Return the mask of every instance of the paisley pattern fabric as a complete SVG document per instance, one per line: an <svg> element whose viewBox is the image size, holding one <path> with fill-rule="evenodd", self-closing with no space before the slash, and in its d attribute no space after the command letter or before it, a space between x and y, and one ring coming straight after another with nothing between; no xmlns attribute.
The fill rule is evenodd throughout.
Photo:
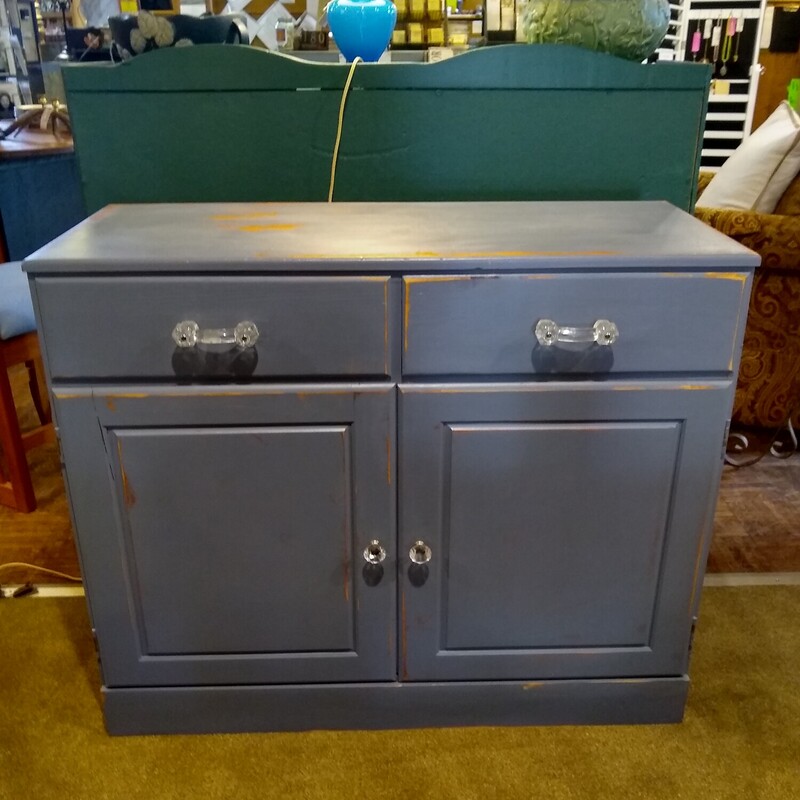
<svg viewBox="0 0 800 800"><path fill-rule="evenodd" d="M788 187L775 209L774 213L781 215L800 215L800 181L795 180Z"/></svg>
<svg viewBox="0 0 800 800"><path fill-rule="evenodd" d="M734 406L733 421L744 425L773 429L779 427L791 416L800 413L800 216L785 214L766 215L741 211L697 208L694 213L696 217L758 253L762 258L762 263L755 273ZM777 208L800 208L800 179L795 179Z"/></svg>
<svg viewBox="0 0 800 800"><path fill-rule="evenodd" d="M800 272L769 271L762 268L756 272L747 323L734 407L734 419L742 424L768 428L778 428L791 416L800 411Z"/></svg>
<svg viewBox="0 0 800 800"><path fill-rule="evenodd" d="M800 280L800 217L781 215L766 215L748 211L721 209L695 208L695 216L725 234L758 253L762 259L761 269L768 268L796 271Z"/></svg>

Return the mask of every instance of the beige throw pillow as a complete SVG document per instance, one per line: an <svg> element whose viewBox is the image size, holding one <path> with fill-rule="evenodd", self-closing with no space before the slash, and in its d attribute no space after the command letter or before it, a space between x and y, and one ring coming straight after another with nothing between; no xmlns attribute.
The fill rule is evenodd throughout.
<svg viewBox="0 0 800 800"><path fill-rule="evenodd" d="M785 100L767 120L742 143L714 176L696 203L699 207L753 210L762 213L772 213L783 194L800 169L800 117Z"/></svg>

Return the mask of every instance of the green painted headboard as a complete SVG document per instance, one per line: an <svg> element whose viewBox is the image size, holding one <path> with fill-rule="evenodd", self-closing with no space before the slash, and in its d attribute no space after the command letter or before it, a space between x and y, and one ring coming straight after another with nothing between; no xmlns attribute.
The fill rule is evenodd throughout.
<svg viewBox="0 0 800 800"><path fill-rule="evenodd" d="M564 45L508 45L475 50L436 64L366 64L356 68L346 110L336 183L335 200L666 199L687 210L693 207L711 67L685 63L639 64ZM120 65L74 65L63 70L87 208L91 212L109 203L195 201L309 201L326 200L341 92L350 66L313 63L244 46L212 45L154 51Z"/></svg>

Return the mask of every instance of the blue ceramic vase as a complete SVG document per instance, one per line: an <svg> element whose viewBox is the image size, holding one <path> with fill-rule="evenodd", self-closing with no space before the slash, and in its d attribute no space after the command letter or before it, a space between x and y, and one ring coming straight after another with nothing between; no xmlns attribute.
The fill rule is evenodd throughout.
<svg viewBox="0 0 800 800"><path fill-rule="evenodd" d="M398 13L392 0L331 0L326 9L329 25L335 41L347 61L352 62L357 56L368 62L377 61L389 43Z"/></svg>

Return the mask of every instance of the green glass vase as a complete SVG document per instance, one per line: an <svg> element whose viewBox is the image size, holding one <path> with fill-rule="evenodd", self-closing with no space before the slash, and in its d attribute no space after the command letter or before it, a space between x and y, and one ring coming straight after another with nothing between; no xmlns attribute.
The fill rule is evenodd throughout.
<svg viewBox="0 0 800 800"><path fill-rule="evenodd" d="M551 43L568 44L608 53L631 60L642 61L652 54L663 40L668 28L670 17L669 0L527 0L522 16L522 27L528 43Z"/></svg>

